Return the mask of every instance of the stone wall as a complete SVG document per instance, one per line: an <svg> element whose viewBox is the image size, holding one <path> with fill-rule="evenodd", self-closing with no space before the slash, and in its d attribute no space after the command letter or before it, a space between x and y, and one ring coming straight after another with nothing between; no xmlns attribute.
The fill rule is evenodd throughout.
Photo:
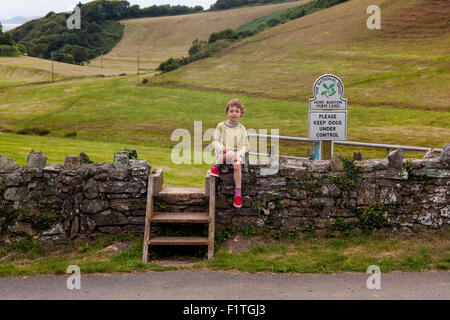
<svg viewBox="0 0 450 320"><path fill-rule="evenodd" d="M13 161L4 156L0 157L0 240L6 242L19 240L27 236L32 236L41 243L66 243L73 239L85 239L97 232L110 233L118 233L125 230L136 230L143 232L146 202L147 184L150 166L146 160L129 160L126 152L116 153L114 163L80 163L80 157L68 156L64 164L46 164L46 156L32 152L28 158L28 166L20 167Z"/></svg>
<svg viewBox="0 0 450 320"><path fill-rule="evenodd" d="M424 229L438 229L450 225L450 168L449 149L447 144L441 158L409 159L396 158L356 161L334 158L329 161L299 160L281 160L279 172L269 176L262 175L261 170L268 165L254 164L245 165L243 172L243 207L238 209L233 206L234 183L232 166L222 166L220 179L216 179L216 229L220 231L231 227L236 230L267 231L280 235L303 236L309 234L324 235L377 230L415 232ZM41 243L66 243L74 239L86 239L99 233L116 233L133 230L143 232L144 224L148 177L152 169L146 160L129 160L127 152L115 153L114 163L82 163L83 157L67 156L64 164L46 164L46 158L40 153L32 152L27 160L27 166L20 167L10 159L0 155L0 242L16 241L31 236ZM207 206L206 199L196 199L186 202L183 211L198 210L198 206Z"/></svg>
<svg viewBox="0 0 450 320"><path fill-rule="evenodd" d="M309 234L326 235L378 230L385 232L405 231L414 232L429 228L436 229L450 226L450 180L449 159L442 155L441 159L436 157L425 159L384 159L357 161L334 158L328 161L298 160L286 160L281 162L279 173L272 176L261 176L261 166L249 166L244 170L242 183L243 207L236 210L233 205L234 187L232 166L221 166L222 173L217 185L216 212L216 229L232 228L236 230L245 229L255 232L266 230L278 235L300 237Z"/></svg>

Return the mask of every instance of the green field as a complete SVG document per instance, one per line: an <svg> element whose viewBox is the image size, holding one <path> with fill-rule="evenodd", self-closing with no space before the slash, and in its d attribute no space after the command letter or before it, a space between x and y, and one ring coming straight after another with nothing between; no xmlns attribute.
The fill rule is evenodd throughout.
<svg viewBox="0 0 450 320"><path fill-rule="evenodd" d="M55 84L38 84L0 89L0 130L7 133L1 134L0 154L5 154L23 165L30 150L41 150L49 156L49 162L64 162L64 154L77 154L83 151L91 155L94 161L112 161L113 153L126 147L137 149L140 158L148 160L151 165L167 168L167 184L172 185L201 185L208 165L172 165L170 156L172 148L177 142L171 142L171 133L178 128L188 129L193 135L194 121L202 121L203 132L225 119L224 108L227 101L236 96L244 101L247 111L241 121L249 130L278 129L281 135L307 137L307 103L196 90L146 86L142 84L141 77L128 76L115 78L99 78L68 81ZM367 108L353 104L349 110L348 140L353 141L396 143L441 148L448 137L450 111L416 110L380 107ZM281 144L281 154L306 156L307 148L313 148L310 144L292 142ZM51 130L47 137L16 135L17 130L35 127ZM366 149L361 151L365 157L385 157L385 150ZM335 152L349 156L353 153L351 148L337 148ZM76 137L64 138L68 134L76 132ZM421 156L421 153L411 153L406 156ZM189 176L179 175L180 171L186 172Z"/></svg>

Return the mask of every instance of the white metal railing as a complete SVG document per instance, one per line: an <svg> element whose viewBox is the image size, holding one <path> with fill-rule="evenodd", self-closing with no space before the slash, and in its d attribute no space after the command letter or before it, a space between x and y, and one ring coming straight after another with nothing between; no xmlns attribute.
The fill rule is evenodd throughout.
<svg viewBox="0 0 450 320"><path fill-rule="evenodd" d="M356 146L387 149L387 156L389 153L390 149L395 149L402 148L403 150L429 152L427 151L431 151L442 152L443 149L438 149L421 147L398 145L385 144L367 143L363 142L343 141L333 141L333 144L339 145ZM316 141L311 139L299 137L283 136L270 135L262 134L248 134L248 137L258 137L275 139L291 141L296 141L313 143ZM280 155L280 157L290 158L295 159L307 159L309 158L302 157L284 156ZM270 156L270 154L256 153L248 153L252 155L265 156Z"/></svg>

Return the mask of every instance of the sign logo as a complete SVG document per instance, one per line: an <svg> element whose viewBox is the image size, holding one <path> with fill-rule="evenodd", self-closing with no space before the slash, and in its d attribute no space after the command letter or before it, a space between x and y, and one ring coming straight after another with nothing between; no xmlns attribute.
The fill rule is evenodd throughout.
<svg viewBox="0 0 450 320"><path fill-rule="evenodd" d="M67 20L66 25L67 23L67 28L70 30L77 29L81 29L81 3L75 7L74 12Z"/></svg>
<svg viewBox="0 0 450 320"><path fill-rule="evenodd" d="M330 84L330 87L328 87L324 82L323 87L327 90L322 91L321 95L325 95L327 98L334 95L337 92L334 89L334 83Z"/></svg>
<svg viewBox="0 0 450 320"><path fill-rule="evenodd" d="M309 100L309 110L347 110L347 99L343 99L344 91L344 87L343 83L337 76L329 74L325 74L316 80L313 86L313 94L314 98Z"/></svg>

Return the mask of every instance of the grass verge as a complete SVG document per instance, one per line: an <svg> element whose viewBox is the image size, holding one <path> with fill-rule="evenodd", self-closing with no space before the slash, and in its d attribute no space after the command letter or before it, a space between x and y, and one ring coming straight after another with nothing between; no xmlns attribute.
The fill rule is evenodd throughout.
<svg viewBox="0 0 450 320"><path fill-rule="evenodd" d="M171 270L173 269L208 270L237 270L245 272L276 272L317 273L321 274L345 272L366 272L368 265L378 265L382 272L403 271L419 272L441 270L450 270L450 229L424 232L417 234L389 235L363 235L346 238L334 238L330 239L312 238L297 240L288 239L274 240L267 237L259 239L259 243L239 253L230 253L223 247L218 247L214 259L205 261L204 252L197 250L194 255L197 263L181 266L163 266L154 262L146 264L141 261L142 249L142 237L135 233L104 236L90 242L74 244L44 250L32 240L28 239L22 243L0 247L0 277L45 274L65 274L68 265L78 265L83 273L134 272ZM116 242L127 243L126 248L118 253L104 249ZM187 257L180 256L179 261Z"/></svg>

